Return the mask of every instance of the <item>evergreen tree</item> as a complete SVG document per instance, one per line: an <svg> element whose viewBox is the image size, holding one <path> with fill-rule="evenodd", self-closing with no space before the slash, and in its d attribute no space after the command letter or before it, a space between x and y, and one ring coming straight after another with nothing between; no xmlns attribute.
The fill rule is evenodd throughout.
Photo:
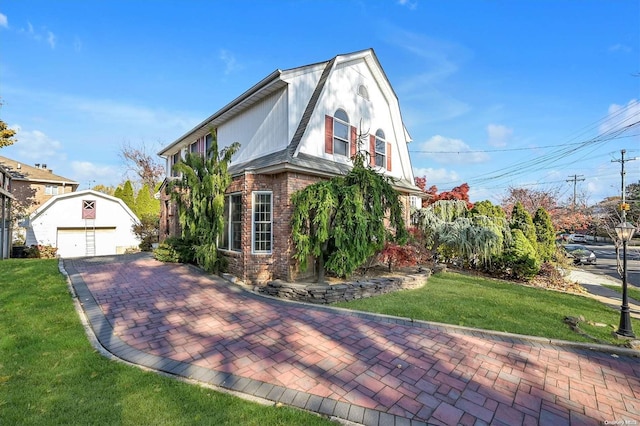
<svg viewBox="0 0 640 426"><path fill-rule="evenodd" d="M511 271L511 275L517 278L524 279L531 279L540 271L540 265L536 251L535 246L531 244L529 240L520 229L512 229L512 242L509 247L505 252L501 259L505 264L506 268Z"/></svg>
<svg viewBox="0 0 640 426"><path fill-rule="evenodd" d="M116 187L113 193L113 195L114 197L122 199L122 194L123 190L121 186L117 186L119 187Z"/></svg>
<svg viewBox="0 0 640 426"><path fill-rule="evenodd" d="M541 261L544 262L551 260L555 252L555 233L551 218L547 211L541 207L536 212L533 221L536 230L537 248L538 255Z"/></svg>
<svg viewBox="0 0 640 426"><path fill-rule="evenodd" d="M536 229L533 223L532 217L524 207L522 203L518 201L513 207L511 215L510 226L512 230L520 229L535 251L537 248L537 242Z"/></svg>
<svg viewBox="0 0 640 426"><path fill-rule="evenodd" d="M406 241L408 235L402 215L402 209L397 192L392 186L389 178L365 166L364 155L360 152L353 158L354 166L346 176L340 176L311 185L293 194L291 200L294 209L292 217L292 237L295 248L294 256L300 263L301 268L305 269L308 256L314 256L318 264L318 282L324 282L325 268L343 277L348 276L379 250L384 247L385 241L389 239L388 231L384 224L387 214L391 226L395 232L395 239L402 242Z"/></svg>
<svg viewBox="0 0 640 426"><path fill-rule="evenodd" d="M184 160L174 165L174 171L181 173L181 178L172 182L167 188L167 192L178 205L179 221L182 228L182 237L193 244L197 264L209 272L218 272L220 268L220 261L217 254L217 241L222 234L224 223L224 195L226 190L231 182L231 177L228 171L228 166L234 153L239 149L239 143L234 143L219 152L216 134L212 129L212 145L206 156L196 153L188 153Z"/></svg>
<svg viewBox="0 0 640 426"><path fill-rule="evenodd" d="M440 200L418 211L412 217L424 234L427 246L433 253L444 256L445 260L449 258L458 258L468 265L477 266L482 265L486 266L490 264L492 258L501 254L505 246L511 239L510 229L502 212L501 216L496 209L484 207L491 206L489 201L477 203L478 209L467 210L467 202L463 200ZM492 216L491 212L497 214Z"/></svg>
<svg viewBox="0 0 640 426"><path fill-rule="evenodd" d="M159 201L154 199L151 194L147 184L145 184L138 193L135 204L136 206L136 213L140 218L147 215L151 216L153 215L157 216L160 212L160 208Z"/></svg>
<svg viewBox="0 0 640 426"><path fill-rule="evenodd" d="M124 184L124 185L120 194L119 198L121 198L128 207L137 215L136 206L133 187L131 182L128 179Z"/></svg>
<svg viewBox="0 0 640 426"><path fill-rule="evenodd" d="M500 205L493 205L489 200L485 200L475 203L470 212L472 216L481 215L489 217L502 218L506 218L506 214Z"/></svg>

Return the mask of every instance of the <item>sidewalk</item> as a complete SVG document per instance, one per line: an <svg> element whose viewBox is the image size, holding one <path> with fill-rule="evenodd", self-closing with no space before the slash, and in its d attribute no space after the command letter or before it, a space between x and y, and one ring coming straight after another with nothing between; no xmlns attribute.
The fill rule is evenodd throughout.
<svg viewBox="0 0 640 426"><path fill-rule="evenodd" d="M628 349L500 333L272 299L254 294L190 266L161 263L140 254L64 260L64 267L91 326L101 345L122 360L163 372L192 379L273 403L280 403L322 414L330 418L371 426L404 425L419 426L430 425L593 425L640 421L640 352Z"/></svg>
<svg viewBox="0 0 640 426"><path fill-rule="evenodd" d="M579 283L589 294L593 298L616 310L620 310L622 294L603 286L603 284L621 287L621 280L616 280L605 275L591 273L580 269L575 268L570 270L568 277L569 280ZM630 309L630 316L640 319L640 302L629 297L628 301Z"/></svg>

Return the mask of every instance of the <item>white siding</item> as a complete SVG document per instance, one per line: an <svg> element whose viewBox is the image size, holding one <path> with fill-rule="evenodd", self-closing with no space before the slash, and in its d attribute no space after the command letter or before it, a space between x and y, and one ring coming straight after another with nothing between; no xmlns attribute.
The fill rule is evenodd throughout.
<svg viewBox="0 0 640 426"><path fill-rule="evenodd" d="M220 149L238 141L241 145L239 150L233 158L233 164L240 164L286 148L288 141L287 136L288 132L287 125L288 110L286 88L266 98L222 125L218 127L218 140Z"/></svg>
<svg viewBox="0 0 640 426"><path fill-rule="evenodd" d="M382 129L385 133L386 140L391 144L391 153L392 165L391 172L384 172L396 178L403 178L413 183L413 176L410 165L404 130L397 100L392 94L390 87L381 87L366 61L362 58L351 62L344 62L337 65L327 81L321 99L311 120L307 131L299 149L301 152L339 162L348 163L348 158L338 155L326 154L324 150L325 125L324 120L325 115L333 115L338 108L342 108L347 112L351 125L356 127L360 131L375 135L376 129ZM358 88L361 84L366 87L369 95L368 100L358 94ZM368 137L364 142L362 149L369 151L369 142Z"/></svg>
<svg viewBox="0 0 640 426"><path fill-rule="evenodd" d="M115 254L124 252L126 248L137 247L140 242L131 229L137 218L117 200L99 193L83 191L54 197L33 213L29 221L30 226L27 233L26 245L49 245L58 248L63 254L66 248L58 246L59 233L84 231L86 225L96 228L96 254ZM88 222L82 219L82 200L96 200L96 219ZM63 236L63 242L73 240L74 236Z"/></svg>
<svg viewBox="0 0 640 426"><path fill-rule="evenodd" d="M324 69L324 64L320 67L305 68L303 72L294 73L288 76L285 80L289 85L288 97L289 105L288 111L289 129L287 137L288 141L292 140L304 113L322 74Z"/></svg>

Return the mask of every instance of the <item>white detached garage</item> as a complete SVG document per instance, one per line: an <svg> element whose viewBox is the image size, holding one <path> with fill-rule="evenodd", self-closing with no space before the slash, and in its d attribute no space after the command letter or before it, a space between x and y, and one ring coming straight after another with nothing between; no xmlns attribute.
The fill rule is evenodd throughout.
<svg viewBox="0 0 640 426"><path fill-rule="evenodd" d="M132 232L132 225L138 222L138 218L121 199L94 190L85 190L76 192L58 195L53 197L31 214L26 224L26 245L49 245L58 248L57 252L60 257L72 257L102 255L123 254L127 248L137 248L140 242L139 238Z"/></svg>

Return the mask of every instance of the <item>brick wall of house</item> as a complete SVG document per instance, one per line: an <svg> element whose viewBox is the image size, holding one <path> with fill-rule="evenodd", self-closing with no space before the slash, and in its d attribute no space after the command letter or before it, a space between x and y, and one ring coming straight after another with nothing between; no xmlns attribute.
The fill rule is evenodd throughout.
<svg viewBox="0 0 640 426"><path fill-rule="evenodd" d="M160 201L161 207L160 216L159 237L159 241L162 242L169 236L177 236L181 235L177 207L170 199L170 195L166 194L164 187L160 191Z"/></svg>
<svg viewBox="0 0 640 426"><path fill-rule="evenodd" d="M238 252L221 250L220 254L226 258L228 263L227 272L246 283L261 285L276 279L292 281L314 275L313 262L309 262L308 271L300 271L298 263L293 257L294 246L291 237L291 221L292 215L291 194L323 179L319 177L296 172L287 172L269 175L246 172L245 174L234 178L226 193L231 194L241 193L243 209L242 228L242 250ZM272 191L272 249L270 254L252 253L252 221L253 191ZM171 213L171 206L168 214L165 202L169 197L162 194L161 236L172 235L179 235L178 219L175 210ZM409 224L409 197L404 195L400 198L405 211L405 221Z"/></svg>
<svg viewBox="0 0 640 426"><path fill-rule="evenodd" d="M21 205L26 209L26 213L29 214L45 203L55 195L48 195L45 191L46 185L32 182L13 179L11 191L16 200L16 203ZM58 194L73 193L73 186L69 185L62 186L64 185L48 184L52 186L57 186Z"/></svg>
<svg viewBox="0 0 640 426"><path fill-rule="evenodd" d="M234 179L227 191L228 194L242 193L243 215L242 240L242 252L223 251L222 254L228 259L228 272L245 282L257 284L263 284L274 279L282 279L288 281L298 278L302 273L298 269L297 262L292 258L293 246L291 239L291 227L292 207L290 202L291 196L294 192L320 180L322 178L296 173L287 172L270 175L247 173ZM254 191L271 191L273 207L272 227L273 239L272 250L270 254L252 253L252 204Z"/></svg>

